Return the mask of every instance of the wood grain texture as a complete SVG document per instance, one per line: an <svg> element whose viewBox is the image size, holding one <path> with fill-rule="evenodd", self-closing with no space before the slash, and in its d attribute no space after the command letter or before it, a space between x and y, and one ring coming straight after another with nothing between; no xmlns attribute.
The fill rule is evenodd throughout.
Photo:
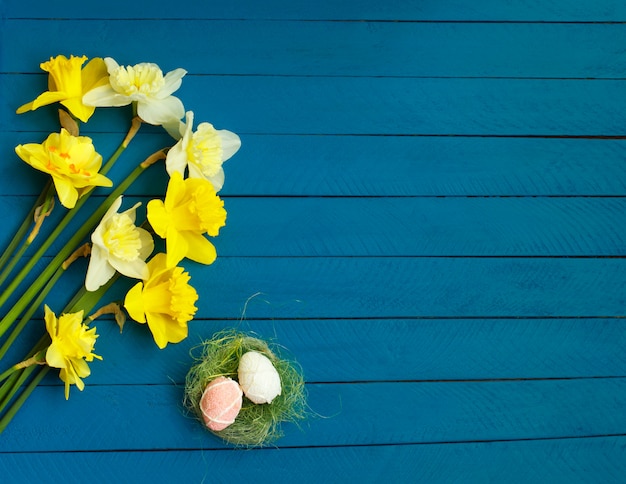
<svg viewBox="0 0 626 484"><path fill-rule="evenodd" d="M225 164L226 182L220 194L240 196L559 196L623 196L626 192L624 157L626 140L535 138L384 136L361 136L253 135L242 135L242 147L235 157ZM1 195L38 195L46 178L23 163L12 152L17 144L42 142L48 134L28 131L24 132L0 132L0 149L8 154L5 162L0 165L0 177L11 177L12 183L0 186ZM143 127L111 172L112 179L120 180L132 165L141 161L146 155L174 142L166 135ZM162 169L155 168L147 172L129 190L129 194L146 194L162 196L165 183ZM82 134L92 137L97 150L106 158L111 155L123 138L122 134L95 133L86 125ZM51 129L56 129L51 110L47 113ZM119 127L128 125L124 120Z"/></svg>
<svg viewBox="0 0 626 484"><path fill-rule="evenodd" d="M59 125L53 108L17 116L14 109L47 88L37 64L55 54L111 55L124 64L153 60L166 71L181 66L189 71L178 94L197 119L240 134L243 149L225 165L228 224L215 241L220 256L212 267L185 264L201 297L186 341L158 351L145 325L129 323L121 335L110 319L99 320L97 350L105 359L94 363L83 393L74 390L68 403L55 371L50 373L0 439L0 474L16 482L136 482L220 482L227 476L261 482L621 482L626 468L626 362L624 321L626 304L624 142L626 6L616 1L521 0L346 2L185 2L176 8L114 0L105 7L71 0L62 7L39 0L0 6L0 211L3 215L0 247L44 182L12 153L16 143L40 141ZM182 412L182 385L196 345L227 326L253 331L282 345L303 367L313 413L300 430L289 424L278 448L241 452L228 448ZM131 109L100 109L83 129L106 158L127 130ZM152 151L174 142L158 128L145 126L110 175L117 180ZM166 180L161 167L148 173L128 192L126 204L162 195ZM82 260L48 297L58 310L82 282ZM9 356L17 360L44 328L39 309ZM120 281L105 299L121 301L131 281Z"/></svg>
<svg viewBox="0 0 626 484"><path fill-rule="evenodd" d="M221 256L324 257L349 256L395 256L418 257L443 256L490 256L542 256L589 256L602 257L623 255L626 251L626 227L621 223L626 206L625 198L401 198L289 198L251 197L237 198L223 197L228 215L227 224L213 240ZM8 214L5 221L8 227L17 227L23 219L24 209L35 201L22 197L3 197L0 201L0 210ZM103 199L99 197L86 205L85 212L72 227L78 228L86 216L98 207ZM130 208L138 202L148 203L150 197L125 197L122 209ZM48 222L51 228L66 211L59 207L59 213ZM0 235L0 245L8 243L11 231ZM66 241L62 238L51 250L59 251ZM143 208L138 217L140 223L146 218Z"/></svg>
<svg viewBox="0 0 626 484"><path fill-rule="evenodd" d="M220 129L225 127L242 135L252 134L433 135L566 136L623 136L622 114L626 108L626 101L622 95L623 82L614 80L434 79L411 78L257 77L221 76L188 76L179 92L186 105L193 109L199 119L211 118L214 125ZM7 94L0 104L0 129L4 131L20 131L50 122L50 116L41 110L25 116L14 116L15 100L22 99L26 102L36 93L45 90L45 77L40 75L23 76L0 74L0 89ZM94 115L89 122L92 130L125 132L129 117L128 110L108 108L102 111L115 111L107 115ZM234 98L247 107L243 112L231 109Z"/></svg>
<svg viewBox="0 0 626 484"><path fill-rule="evenodd" d="M599 478L608 483L620 482L623 469L619 461L624 449L623 437L524 442L483 443L456 445L403 446L327 448L311 449L306 455L296 449L278 449L245 452L235 451L226 452L196 451L142 453L127 457L119 454L97 453L65 454L64 458L79 472L102 467L101 481L97 477L94 482L106 482L119 479L174 479L178 476L177 469L185 467L187 475L196 482L201 482L211 477L217 468L225 467L232 470L238 478L270 483L280 479L314 482L320 478L330 481L357 478L362 482L379 482L389 477L391 467L395 478L406 480L424 480L442 483L466 479L469 474L476 482L505 479L511 482L526 482L535 479L582 481ZM55 455L40 454L28 460L19 454L7 456L4 469L19 468L13 475L17 478L16 483L29 482L34 475L39 479L40 468L46 468L51 482L61 477L69 483L82 482L59 469ZM266 466L277 470L268 475L257 470ZM520 469L513 476L511 469Z"/></svg>
<svg viewBox="0 0 626 484"><path fill-rule="evenodd" d="M169 21L166 26L160 20L112 20L105 22L97 20L6 20L0 35L0 42L14 42L25 46L18 51L7 51L0 65L2 73L41 73L33 59L46 60L57 53L112 57L122 64L149 60L161 64L170 63L170 44L194 45L194 49L181 49L176 56L176 62L194 75L229 74L233 75L429 77L622 78L626 76L626 57L620 47L626 39L626 29L621 25L588 24L468 23L415 23L263 21L211 21L186 18ZM129 43L122 37L112 37L109 32L128 31L148 42ZM44 44L29 43L28 39L33 30L50 40ZM67 45L81 46L79 51L65 52ZM104 50L101 42L103 38L111 38ZM239 41L244 35L249 42Z"/></svg>
<svg viewBox="0 0 626 484"><path fill-rule="evenodd" d="M206 288L207 294L198 304L200 317L221 318L240 318L245 300L260 291L270 303L248 311L250 317L336 317L423 316L453 317L474 316L624 316L626 279L623 259L609 259L423 258L232 258L222 257L217 260L210 271L190 271L198 287Z"/></svg>
<svg viewBox="0 0 626 484"><path fill-rule="evenodd" d="M102 319L95 323L99 337L96 345L97 353L105 359L90 366L92 373L86 383L91 387L101 385L183 384L188 370L200 353L202 342L225 328L233 328L255 334L278 345L283 356L299 363L308 382L327 383L402 381L434 381L604 378L625 377L626 358L623 349L626 338L623 319L595 318L553 319L389 319L326 320L317 319L297 320L264 320L220 321L198 319L189 324L189 337L181 343L159 350L152 339L147 327L128 321L121 335L113 321ZM43 319L30 321L24 335L6 357L6 362L18 362L44 332ZM255 305L267 303L260 297L249 302L250 311ZM58 385L57 375L47 377L46 384Z"/></svg>
<svg viewBox="0 0 626 484"><path fill-rule="evenodd" d="M121 335L113 321L102 319L95 323L98 332L97 351L105 360L91 365L92 374L86 382L90 386L97 385L183 384L187 372L201 352L201 343L227 327L254 334L278 345L284 357L298 362L308 382L337 383L397 381L438 381L602 378L626 376L626 356L622 350L626 342L625 323L622 318L526 319L448 319L254 320L231 321L198 319L189 324L189 337L180 343L159 351L146 327L128 321ZM32 321L5 361L18 362L44 332L43 318ZM50 375L46 384L58 385L57 375ZM255 304L263 304L261 296L259 301L252 300L248 303L253 312Z"/></svg>
<svg viewBox="0 0 626 484"><path fill-rule="evenodd" d="M226 469L233 478L271 484L279 480L306 482L317 482L321 479L331 482L357 479L361 482L379 482L391 478L406 481L424 481L438 483L461 481L483 482L504 480L515 483L524 483L534 480L581 482L600 480L607 483L620 483L623 475L622 459L625 443L625 437L602 437L589 439L558 439L554 440L449 444L331 447L310 448L306 453L299 449L286 448L242 451L236 450L220 450L146 451L139 453L109 453L97 452L18 454L4 454L0 460L0 472L10 473L15 484L28 484L35 479L39 482L63 482L81 484L83 475L99 468L99 473L89 478L94 483L122 482L139 480L172 481L180 478L180 469L185 469L185 477L192 482L206 482L214 477L218 469ZM70 474L60 462L66 462L75 471Z"/></svg>
<svg viewBox="0 0 626 484"><path fill-rule="evenodd" d="M200 319L238 320L245 314L252 319L306 319L395 318L534 317L623 317L626 297L625 258L588 258L432 257L425 258L403 257L219 257L210 267L189 264L185 266L191 276L191 284L201 292L196 317ZM83 284L83 273L71 272L66 274L63 284L53 289L49 297L60 307ZM107 300L121 300L134 281L122 278L108 293ZM263 295L256 304L246 304L249 299L258 294ZM43 262L33 270L44 267Z"/></svg>
<svg viewBox="0 0 626 484"><path fill-rule="evenodd" d="M308 402L313 413L301 430L291 424L284 425L285 435L281 440L281 448L301 447L467 442L609 436L626 434L626 416L620 411L626 403L626 378L541 381L415 383L401 382L330 384L307 384ZM57 451L88 451L119 450L120 434L124 436L124 450L180 449L218 449L228 447L204 428L196 419L183 416L182 401L183 387L171 385L127 385L88 386L84 393L72 392L69 402L65 400L58 386L39 386L22 409L31 419L15 419L3 434L0 451L41 452L52 448ZM98 412L84 412L85 407Z"/></svg>
<svg viewBox="0 0 626 484"><path fill-rule="evenodd" d="M135 1L131 4L118 0L112 0L106 13L94 5L74 0L69 0L60 18L88 18L103 19L114 18L154 19L203 18L214 19L333 20L447 21L495 21L548 22L618 22L626 19L626 9L622 3L616 0L602 0L592 2L559 0L515 0L504 3L497 0L480 0L468 4L458 0L442 0L435 2L424 2L420 0L393 0L385 2L343 2L321 1L314 4L291 2L287 0L268 0L261 5L253 0L240 1L235 4L227 4L197 0L188 0L185 4L187 8L173 9L144 0ZM28 5L15 3L4 7L6 18L59 18L60 11L43 0L36 0Z"/></svg>

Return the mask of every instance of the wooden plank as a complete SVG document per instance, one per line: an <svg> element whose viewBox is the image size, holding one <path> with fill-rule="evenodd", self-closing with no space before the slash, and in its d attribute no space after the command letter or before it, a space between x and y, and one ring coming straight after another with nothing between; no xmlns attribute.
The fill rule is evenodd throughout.
<svg viewBox="0 0 626 484"><path fill-rule="evenodd" d="M502 195L521 196L626 195L626 177L624 171L625 140L529 138L453 137L250 135L242 135L242 149L224 165L227 179L221 195L242 195L283 196L287 195L350 196L495 196ZM1 195L38 195L46 179L20 161L12 151L17 144L42 142L48 134L31 131L39 125L30 123L31 132L0 132L0 149L8 155L0 165L0 178L12 180L0 188ZM173 143L169 136L158 132L146 132L143 127L110 175L113 180L121 180L131 166L158 149ZM153 168L131 187L129 194L163 195L163 169ZM98 151L107 158L123 138L122 134L92 133L90 125L85 125L83 134L92 137ZM51 122L50 129L57 129Z"/></svg>
<svg viewBox="0 0 626 484"><path fill-rule="evenodd" d="M201 319L239 319L246 308L246 301L255 294L263 293L263 304L247 305L247 316L252 319L279 318L295 319L304 318L366 318L513 317L623 317L626 304L626 260L621 258L458 258L441 257L425 258L390 257L220 257L209 268L188 262L183 264L191 273L191 284L201 292L196 316ZM49 298L60 307L82 283L84 276L84 269L78 266L66 275L61 286L55 287ZM133 281L123 279L110 290L109 300L121 300ZM42 261L34 270L35 275L46 261Z"/></svg>
<svg viewBox="0 0 626 484"><path fill-rule="evenodd" d="M94 56L111 56L123 65L149 61L165 66L172 63L168 48L175 42L181 45L195 45L194 49L180 49L171 67L183 67L194 75L228 74L233 75L468 77L583 78L622 78L626 76L626 58L620 47L626 40L626 29L620 24L599 24L457 23L245 21L211 21L185 18L180 20L107 20L6 20L0 35L0 42L24 46L19 51L7 49L0 66L2 73L40 73L39 63L59 53ZM129 43L124 37L110 34L119 31L130 31L144 42ZM49 41L45 43L27 42L34 30ZM76 46L74 52L66 52L68 44Z"/></svg>
<svg viewBox="0 0 626 484"><path fill-rule="evenodd" d="M626 110L626 98L622 96L623 82L614 80L434 79L409 78L266 77L229 76L188 76L178 94L186 106L196 112L198 119L210 118L218 128L225 127L241 135L258 134L458 135L539 136L621 136L624 132L622 113ZM20 100L28 101L36 93L45 89L45 75L22 76L5 74L0 76L0 92L6 93L0 112L0 131L32 130L34 126L54 130L58 124L48 112L41 110L18 117L13 113ZM107 108L101 117L97 111L90 121L92 132L124 132L128 124L129 110ZM234 98L241 107L232 110Z"/></svg>
<svg viewBox="0 0 626 484"><path fill-rule="evenodd" d="M246 300L258 293L263 294L263 303L247 307L247 317L252 318L307 318L368 318L513 317L623 317L626 304L625 260L621 258L454 258L444 257L422 258L393 257L220 257L209 268L188 262L184 263L191 275L191 284L201 292L196 316L201 319L239 319L246 307ZM64 276L63 283L54 288L49 298L60 309L84 280L84 262ZM133 281L123 279L110 290L109 300L121 300ZM34 269L33 275L44 265L45 260Z"/></svg>
<svg viewBox="0 0 626 484"><path fill-rule="evenodd" d="M626 260L622 258L477 258L338 257L219 257L209 268L189 262L183 263L191 275L191 284L201 291L196 317L203 319L240 319L244 311L250 319L278 318L297 319L325 318L346 319L376 318L503 317L623 317L626 305ZM49 300L65 301L82 282L84 272L77 270L67 274L62 289L54 288ZM132 281L124 279L110 290L111 301L122 298ZM246 301L258 292L263 295L262 304L246 305Z"/></svg>
<svg viewBox="0 0 626 484"><path fill-rule="evenodd" d="M267 197L223 198L228 213L227 224L213 240L221 256L327 256L490 256L620 256L626 252L626 226L621 222L626 211L626 198L376 198L271 198ZM5 219L6 227L17 227L33 202L29 197L0 197L0 212L7 214ZM88 202L79 219L81 221L98 207L102 199L98 198ZM146 204L150 197L126 197L122 209L129 208L139 202ZM0 248L8 244L12 233L11 228L0 235ZM52 246L52 253L63 248L64 242ZM138 225L146 219L142 209L138 216ZM66 212L60 206L58 216Z"/></svg>
<svg viewBox="0 0 626 484"><path fill-rule="evenodd" d="M279 480L298 482L340 481L345 482L383 482L393 475L393 479L406 482L448 483L462 481L491 482L504 480L514 483L526 483L532 481L620 483L623 475L625 437L603 437L590 439L562 439L543 441L528 441L450 444L300 448L287 448L239 451L186 450L182 451L146 451L138 453L83 452L77 453L6 453L0 459L0 473L11 476L12 483L55 482L79 483L82 476L89 474L92 481L99 482L147 481L154 482L173 482L180 478L182 468L189 482L203 482L226 470L232 479L272 484Z"/></svg>
<svg viewBox="0 0 626 484"><path fill-rule="evenodd" d="M189 326L189 337L182 342L160 350L156 347L146 326L128 321L121 335L114 322L105 318L95 322L99 336L95 351L105 359L91 365L90 386L99 385L184 384L185 376L193 362L192 354L199 357L199 344L219 331L230 328L252 333L280 345L283 357L295 360L300 364L307 382L338 383L384 381L430 381L626 377L626 356L623 350L626 339L623 319L591 318L557 319L447 319L261 320L223 321L195 319ZM26 353L45 331L42 318L32 321L0 365L3 369L23 359ZM250 306L264 302L252 300ZM48 382L57 383L54 376Z"/></svg>
<svg viewBox="0 0 626 484"><path fill-rule="evenodd" d="M621 435L626 434L626 417L622 411L626 402L626 378L613 379L552 380L499 382L385 383L328 385L320 384L307 385L308 403L315 414L299 429L292 424L284 425L285 436L280 441L280 447L436 443L514 440ZM135 385L89 386L82 393L73 391L68 402L64 399L62 385L38 387L3 434L0 452L29 452L118 450L122 434L124 450L179 449L224 449L225 444L204 430L197 420L183 416L181 404L183 389L175 385ZM128 433L129 422L133 431Z"/></svg>
<svg viewBox="0 0 626 484"><path fill-rule="evenodd" d="M393 0L385 2L368 1L348 2L319 1L312 4L304 2L295 3L284 0L266 0L262 5L252 0L229 3L212 2L208 4L201 0L186 1L186 8L170 9L164 5L143 1L136 1L130 4L119 0L112 0L106 12L91 4L74 0L69 0L61 11L49 3L41 0L34 0L27 5L13 2L3 5L4 18L94 18L98 19L129 18L140 20L151 19L207 18L211 19L336 20L465 21L505 21L592 22L623 21L626 17L626 9L621 1L605 0L591 2L558 0L543 1L535 0L514 0L504 3L497 0L482 0L469 3L457 0L440 0L436 2L425 2L418 0Z"/></svg>
<svg viewBox="0 0 626 484"><path fill-rule="evenodd" d="M626 252L626 228L621 222L626 211L626 198L391 198L308 198L225 198L229 224L215 241L223 256L488 256L592 256L621 255Z"/></svg>

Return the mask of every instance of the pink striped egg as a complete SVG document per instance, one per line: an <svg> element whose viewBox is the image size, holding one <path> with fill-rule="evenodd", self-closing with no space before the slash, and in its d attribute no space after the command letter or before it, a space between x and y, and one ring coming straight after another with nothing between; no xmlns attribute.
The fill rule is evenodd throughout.
<svg viewBox="0 0 626 484"><path fill-rule="evenodd" d="M230 378L220 376L209 383L204 391L200 401L200 405L206 426L211 430L216 431L222 430L232 424L239 413L242 405L242 397L243 393L238 383Z"/></svg>

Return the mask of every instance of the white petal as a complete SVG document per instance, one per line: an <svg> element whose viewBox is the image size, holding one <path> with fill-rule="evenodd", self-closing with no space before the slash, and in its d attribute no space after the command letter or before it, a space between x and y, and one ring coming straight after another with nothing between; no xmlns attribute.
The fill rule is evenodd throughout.
<svg viewBox="0 0 626 484"><path fill-rule="evenodd" d="M222 155L222 160L225 161L231 157L239 150L241 146L241 142L240 137L236 134L232 132L225 130L217 130L217 133L221 141L223 154Z"/></svg>
<svg viewBox="0 0 626 484"><path fill-rule="evenodd" d="M89 291L95 291L111 279L115 272L115 269L109 264L106 251L105 252L101 247L93 245L85 281L85 288Z"/></svg>
<svg viewBox="0 0 626 484"><path fill-rule="evenodd" d="M217 193L218 192L219 192L223 186L225 177L223 169L220 168L219 172L215 175L211 177L208 178L208 180L213 186Z"/></svg>
<svg viewBox="0 0 626 484"><path fill-rule="evenodd" d="M184 124L178 119L174 119L163 123L162 124L163 127L172 138L176 140L180 140L182 136L180 131L184 131Z"/></svg>
<svg viewBox="0 0 626 484"><path fill-rule="evenodd" d="M92 234L91 239L94 244L104 248L104 243L102 237L102 233L104 225L106 221L116 214L121 205L123 196L120 195L111 205Z"/></svg>
<svg viewBox="0 0 626 484"><path fill-rule="evenodd" d="M139 251L139 256L142 260L146 260L154 250L154 241L152 235L146 230L140 227L137 228L139 233L141 245L141 249Z"/></svg>
<svg viewBox="0 0 626 484"><path fill-rule="evenodd" d="M103 86L97 87L89 91L83 96L82 101L86 106L107 107L116 107L128 105L132 102L131 98L118 93L109 85L105 85Z"/></svg>
<svg viewBox="0 0 626 484"><path fill-rule="evenodd" d="M181 148L186 151L189 142L193 135L193 127L194 115L193 111L186 111L186 122L184 123L180 122L180 126L183 143Z"/></svg>
<svg viewBox="0 0 626 484"><path fill-rule="evenodd" d="M91 236L92 245L97 247L104 248L105 245L102 237L103 227L102 222L93 232ZM92 250L93 252L93 247Z"/></svg>
<svg viewBox="0 0 626 484"><path fill-rule="evenodd" d="M167 73L164 77L164 85L156 96L160 99L163 99L169 96L174 92L179 89L182 82L182 78L186 75L187 71L183 69L179 68L174 70ZM179 118L183 117L181 115Z"/></svg>
<svg viewBox="0 0 626 484"><path fill-rule="evenodd" d="M170 136L176 140L179 140L191 134L191 128L187 127L193 124L193 112L190 111L186 113L187 117L187 123L180 121L180 119L172 119L161 124ZM189 116L191 113L191 121L189 121ZM186 149L186 142L184 145L184 149Z"/></svg>
<svg viewBox="0 0 626 484"><path fill-rule="evenodd" d="M189 174L188 177L191 178L195 178L206 179L205 175L204 174L196 164L189 164L188 166L189 170Z"/></svg>
<svg viewBox="0 0 626 484"><path fill-rule="evenodd" d="M110 57L106 57L105 59L104 57L104 62L107 68L108 73L110 74L121 66L112 58Z"/></svg>
<svg viewBox="0 0 626 484"><path fill-rule="evenodd" d="M139 206L141 206L141 202L137 202L134 206L128 209L121 213L121 214L125 214L130 218L133 223L135 223L136 217L136 211Z"/></svg>
<svg viewBox="0 0 626 484"><path fill-rule="evenodd" d="M121 206L123 197L121 194L111 205L105 214L102 219L102 221L108 220L110 217L117 213L117 212Z"/></svg>
<svg viewBox="0 0 626 484"><path fill-rule="evenodd" d="M173 122L175 120L180 120L184 114L184 107L181 101L177 97L171 96L161 100L146 100L145 102L139 101L137 107L137 112L140 118L146 122L153 125L160 125Z"/></svg>
<svg viewBox="0 0 626 484"><path fill-rule="evenodd" d="M183 140L181 140L173 146L168 152L165 163L167 172L170 176L175 172L180 173L184 177L184 172L187 165L187 156L185 150L182 149Z"/></svg>
<svg viewBox="0 0 626 484"><path fill-rule="evenodd" d="M145 261L138 258L131 261L125 261L113 256L110 259L111 266L121 274L131 278L140 279L147 279L149 276L149 270Z"/></svg>

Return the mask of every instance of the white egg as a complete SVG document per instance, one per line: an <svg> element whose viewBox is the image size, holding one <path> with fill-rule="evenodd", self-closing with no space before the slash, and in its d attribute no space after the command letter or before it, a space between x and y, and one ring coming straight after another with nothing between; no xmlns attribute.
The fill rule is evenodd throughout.
<svg viewBox="0 0 626 484"><path fill-rule="evenodd" d="M249 351L241 357L238 368L238 377L239 383L246 397L256 404L271 403L275 397L281 394L281 383L279 374L268 358L259 352Z"/></svg>

